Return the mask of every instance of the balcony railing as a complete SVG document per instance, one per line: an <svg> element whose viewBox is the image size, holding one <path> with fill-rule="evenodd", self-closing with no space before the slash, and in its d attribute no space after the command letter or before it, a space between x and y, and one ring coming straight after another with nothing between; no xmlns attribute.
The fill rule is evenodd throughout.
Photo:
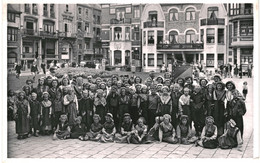
<svg viewBox="0 0 260 163"><path fill-rule="evenodd" d="M208 25L225 25L225 19L212 19L206 18L208 19L202 19L201 22L201 26Z"/></svg>
<svg viewBox="0 0 260 163"><path fill-rule="evenodd" d="M45 57L48 58L56 58L57 55L53 54L46 54Z"/></svg>
<svg viewBox="0 0 260 163"><path fill-rule="evenodd" d="M139 40L134 40L133 42L132 40L132 45L136 45L134 46L138 45L141 45L141 41Z"/></svg>
<svg viewBox="0 0 260 163"><path fill-rule="evenodd" d="M7 47L18 47L18 41L8 41L7 43Z"/></svg>
<svg viewBox="0 0 260 163"><path fill-rule="evenodd" d="M50 16L51 18L55 18L55 12L50 12Z"/></svg>
<svg viewBox="0 0 260 163"><path fill-rule="evenodd" d="M54 32L42 31L40 31L40 36L44 36L47 37L45 36L50 37L54 37L54 38L58 37L58 34Z"/></svg>
<svg viewBox="0 0 260 163"><path fill-rule="evenodd" d="M59 35L59 37L69 37L76 38L76 33L66 32L60 32Z"/></svg>
<svg viewBox="0 0 260 163"><path fill-rule="evenodd" d="M178 44L157 44L157 49L203 49L204 47L203 43L182 43Z"/></svg>
<svg viewBox="0 0 260 163"><path fill-rule="evenodd" d="M35 58L35 54L29 53L23 53L22 56L22 58Z"/></svg>
<svg viewBox="0 0 260 163"><path fill-rule="evenodd" d="M91 38L93 38L93 33L89 33L85 32L84 35L84 37Z"/></svg>
<svg viewBox="0 0 260 163"><path fill-rule="evenodd" d="M251 35L253 36L238 36L232 37L232 42L243 41L253 41L253 37L255 36Z"/></svg>
<svg viewBox="0 0 260 163"><path fill-rule="evenodd" d="M112 19L110 20L110 24L131 24L131 18L124 18L120 20L116 19Z"/></svg>
<svg viewBox="0 0 260 163"><path fill-rule="evenodd" d="M84 49L84 54L94 54L93 49Z"/></svg>
<svg viewBox="0 0 260 163"><path fill-rule="evenodd" d="M164 22L160 21L156 22L155 20L155 22L149 21L145 22L144 23L144 28L149 28L160 27L164 27Z"/></svg>
<svg viewBox="0 0 260 163"><path fill-rule="evenodd" d="M245 8L244 10L244 14L247 15L252 15L253 13L253 8Z"/></svg>
<svg viewBox="0 0 260 163"><path fill-rule="evenodd" d="M43 11L43 16L49 17L48 16L48 11L46 10Z"/></svg>
<svg viewBox="0 0 260 163"><path fill-rule="evenodd" d="M38 31L31 29L22 29L21 32L21 34L31 36L39 36L39 31Z"/></svg>

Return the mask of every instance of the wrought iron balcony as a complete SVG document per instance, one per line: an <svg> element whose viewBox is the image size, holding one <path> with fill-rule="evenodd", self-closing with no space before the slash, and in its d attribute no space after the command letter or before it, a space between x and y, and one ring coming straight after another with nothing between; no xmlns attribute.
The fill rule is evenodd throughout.
<svg viewBox="0 0 260 163"><path fill-rule="evenodd" d="M38 31L31 29L22 29L21 32L22 35L31 36L39 36L39 31Z"/></svg>
<svg viewBox="0 0 260 163"><path fill-rule="evenodd" d="M156 21L152 22L153 21L146 21L148 22L144 22L144 28L153 28L160 27L164 27L164 22L160 21Z"/></svg>
<svg viewBox="0 0 260 163"><path fill-rule="evenodd" d="M201 22L201 26L208 25L225 25L225 19L213 19L205 18L207 19L202 19Z"/></svg>
<svg viewBox="0 0 260 163"><path fill-rule="evenodd" d="M123 18L120 20L116 19L112 19L110 20L110 24L131 24L131 18Z"/></svg>
<svg viewBox="0 0 260 163"><path fill-rule="evenodd" d="M40 36L44 36L47 37L45 36L50 37L57 38L58 36L58 34L54 32L44 31L40 31Z"/></svg>
<svg viewBox="0 0 260 163"><path fill-rule="evenodd" d="M157 44L157 49L203 49L204 47L203 43L182 43L178 44Z"/></svg>
<svg viewBox="0 0 260 163"><path fill-rule="evenodd" d="M66 32L60 32L59 35L59 37L67 37L76 38L77 34L76 33Z"/></svg>

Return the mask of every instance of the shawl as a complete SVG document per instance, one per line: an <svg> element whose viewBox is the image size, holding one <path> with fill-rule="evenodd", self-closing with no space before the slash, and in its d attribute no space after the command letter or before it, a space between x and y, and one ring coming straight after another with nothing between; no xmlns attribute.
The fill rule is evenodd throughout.
<svg viewBox="0 0 260 163"><path fill-rule="evenodd" d="M42 105L45 107L50 107L52 104L52 102L48 100L49 101L42 101Z"/></svg>
<svg viewBox="0 0 260 163"><path fill-rule="evenodd" d="M182 105L190 105L190 95L187 96L183 95L182 95L179 100L179 101L181 104Z"/></svg>

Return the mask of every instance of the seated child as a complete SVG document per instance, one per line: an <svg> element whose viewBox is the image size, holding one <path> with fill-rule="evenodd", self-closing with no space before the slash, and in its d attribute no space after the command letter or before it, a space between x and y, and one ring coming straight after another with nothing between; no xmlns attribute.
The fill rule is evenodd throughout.
<svg viewBox="0 0 260 163"><path fill-rule="evenodd" d="M213 124L214 122L214 118L212 116L208 116L205 121L205 125L202 131L201 136L201 140L196 143L196 147L198 145L202 147L212 149L217 148L218 144L217 139L217 127Z"/></svg>
<svg viewBox="0 0 260 163"><path fill-rule="evenodd" d="M54 140L59 139L63 140L69 138L70 136L70 128L67 121L68 120L67 115L64 114L60 116L60 122L57 126L56 130L53 136L53 138Z"/></svg>
<svg viewBox="0 0 260 163"><path fill-rule="evenodd" d="M134 134L132 134L130 139L130 143L137 144L142 144L146 143L147 137L147 126L145 124L145 119L142 117L140 117L137 122L137 126L136 124L134 131Z"/></svg>
<svg viewBox="0 0 260 163"><path fill-rule="evenodd" d="M147 139L150 141L159 141L159 130L160 124L163 120L163 117L159 116L158 116L156 117L155 118L155 123L151 129L149 130Z"/></svg>
<svg viewBox="0 0 260 163"><path fill-rule="evenodd" d="M103 124L102 135L100 139L101 142L114 142L114 138L116 131L114 123L113 116L111 113L107 113L105 117L105 123Z"/></svg>
<svg viewBox="0 0 260 163"><path fill-rule="evenodd" d="M98 114L94 114L93 118L93 122L91 126L90 131L86 133L86 137L85 135L84 140L88 140L97 141L100 139L101 135L101 133L103 126L100 122L101 119L99 115Z"/></svg>
<svg viewBox="0 0 260 163"><path fill-rule="evenodd" d="M188 123L188 116L186 115L182 115L180 118L180 123L177 127L176 130L178 141L180 144L189 145L190 143L194 143L197 139L194 135L192 138L192 134L191 130L192 131Z"/></svg>
<svg viewBox="0 0 260 163"><path fill-rule="evenodd" d="M236 147L237 147L238 150L241 151L241 146L242 148L243 141L241 137L241 133L238 127L236 127L236 124L234 120L232 119L230 119L225 125L225 130L223 135L218 138L219 146L220 148L225 149L230 149Z"/></svg>
<svg viewBox="0 0 260 163"><path fill-rule="evenodd" d="M175 138L176 134L175 130L171 123L171 116L169 114L165 114L163 117L163 121L160 123L159 130L159 138L160 142L164 141L165 142L172 143L170 144L175 144L177 143L177 139Z"/></svg>
<svg viewBox="0 0 260 163"><path fill-rule="evenodd" d="M116 134L115 135L115 141L119 143L130 143L130 137L134 130L134 126L131 118L129 113L125 113L124 116L123 122L121 126L121 132Z"/></svg>
<svg viewBox="0 0 260 163"><path fill-rule="evenodd" d="M73 139L77 139L84 140L84 138L86 134L87 128L84 123L80 123L82 122L82 117L80 116L79 115L76 119L76 124L74 125L73 126L71 130L71 138Z"/></svg>

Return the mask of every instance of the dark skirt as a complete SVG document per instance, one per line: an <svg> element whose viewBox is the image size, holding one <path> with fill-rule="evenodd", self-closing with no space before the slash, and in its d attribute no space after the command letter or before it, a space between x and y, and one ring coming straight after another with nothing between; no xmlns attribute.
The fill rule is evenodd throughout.
<svg viewBox="0 0 260 163"><path fill-rule="evenodd" d="M218 129L218 136L221 136L224 132L225 117L224 115L225 107L224 102L220 101L215 101L215 105L214 109L212 113L213 119L214 117L214 122Z"/></svg>
<svg viewBox="0 0 260 163"><path fill-rule="evenodd" d="M101 118L101 122L100 122L102 125L105 121L105 113L106 115L105 107L103 105L100 105L96 106L96 115L97 113L100 117Z"/></svg>
<svg viewBox="0 0 260 163"><path fill-rule="evenodd" d="M130 114L134 124L137 124L137 121L139 117L138 110L137 106L131 106L130 110Z"/></svg>
<svg viewBox="0 0 260 163"><path fill-rule="evenodd" d="M24 135L28 134L30 130L29 119L27 116L27 113L23 111L20 109L19 108L17 112L16 125L16 133L19 135Z"/></svg>

